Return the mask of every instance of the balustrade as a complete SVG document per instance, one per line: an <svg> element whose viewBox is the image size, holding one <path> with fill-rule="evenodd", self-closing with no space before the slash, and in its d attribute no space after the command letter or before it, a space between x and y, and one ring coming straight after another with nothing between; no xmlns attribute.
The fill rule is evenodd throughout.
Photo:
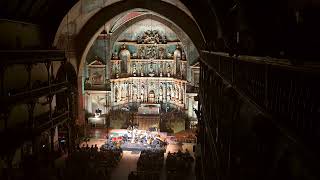
<svg viewBox="0 0 320 180"><path fill-rule="evenodd" d="M24 141L32 139L43 132L53 128L75 117L71 114L75 112L74 105L75 96L66 97L76 91L71 86L70 79L76 77L69 77L68 72L64 72L66 60L64 51L54 50L30 50L26 51L20 50L18 51L0 51L0 55L2 59L0 63L1 80L1 93L0 98L1 100L0 109L6 109L7 114L4 119L6 125L8 122L9 114L11 108L15 107L16 104L27 104L28 110L27 117L28 115L28 120L24 122L8 127L5 125L5 129L1 129L1 139L6 145L6 150L10 151L10 148L14 148L20 146ZM2 82L5 77L4 73L8 67L17 65L18 64L24 64L28 74L26 86L20 89L10 89ZM46 66L47 78L43 83L38 80L31 84L31 74L33 66L40 63L44 64ZM34 113L35 103L42 97L47 97L47 104L49 105L49 109L47 113L34 117ZM52 103L54 96L58 96L65 100L67 98L71 104L67 105L64 109L58 112L53 110ZM61 76L54 78L53 61L61 62L62 72L59 71ZM8 140L12 141L12 139L8 139L8 137L15 137L14 143L8 142Z"/></svg>
<svg viewBox="0 0 320 180"><path fill-rule="evenodd" d="M317 123L319 116L319 109L320 91L318 83L320 82L320 66L312 66L302 65L296 66L285 60L279 59L252 57L241 56L237 58L228 56L226 54L202 51L202 62L200 80L202 84L199 95L203 97L202 106L204 106L203 113L207 115L209 120L214 121L212 117L217 114L211 111L207 112L214 104L217 99L213 99L214 95L214 91L220 88L215 87L213 91L212 86L217 86L216 80L213 80L214 76L218 76L224 81L231 85L239 93L247 98L263 112L274 119L278 125L288 130L295 135L311 145L317 146L317 140L320 136L317 131L320 127L320 123Z"/></svg>

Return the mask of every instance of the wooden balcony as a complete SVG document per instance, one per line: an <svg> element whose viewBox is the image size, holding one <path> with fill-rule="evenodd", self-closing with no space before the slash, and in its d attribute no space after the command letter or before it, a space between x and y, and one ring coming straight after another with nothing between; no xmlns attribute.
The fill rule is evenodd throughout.
<svg viewBox="0 0 320 180"><path fill-rule="evenodd" d="M31 140L35 137L40 135L41 133L54 127L65 122L70 119L69 115L69 111L66 111L58 113L54 113L50 119L49 113L46 113L38 116L34 118L34 127L29 126L27 122L15 125L15 127L9 128L4 130L0 132L0 139L4 146L5 147L1 148L0 153L7 153L19 146L24 142L30 140Z"/></svg>
<svg viewBox="0 0 320 180"><path fill-rule="evenodd" d="M49 61L66 61L65 55L65 51L59 50L7 50L3 51L0 51L0 57L1 59L0 64L24 64L43 63Z"/></svg>
<svg viewBox="0 0 320 180"><path fill-rule="evenodd" d="M320 88L320 64L308 63L297 65L292 64L289 60L283 59L278 59L267 57L255 57L247 56L231 57L224 53L218 53L214 52L202 51L201 54L202 70L207 69L220 76L223 81L232 86L238 94L252 103L262 112L276 123L284 133L298 141L303 142L313 147L317 147L319 143L317 141L320 137L318 130L320 126L318 122L320 116L319 112Z"/></svg>
<svg viewBox="0 0 320 180"><path fill-rule="evenodd" d="M61 83L57 83L29 90L24 90L20 92L14 94L10 94L6 96L0 97L1 101L2 101L2 105L8 105L13 104L26 102L33 99L48 95L52 95L57 93L60 92L68 90L69 86L69 83L67 82L63 82Z"/></svg>

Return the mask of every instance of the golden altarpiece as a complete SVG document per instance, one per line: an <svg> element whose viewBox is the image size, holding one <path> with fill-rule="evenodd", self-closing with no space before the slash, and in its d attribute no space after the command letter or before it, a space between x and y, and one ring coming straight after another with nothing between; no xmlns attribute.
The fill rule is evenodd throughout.
<svg viewBox="0 0 320 180"><path fill-rule="evenodd" d="M90 113L100 112L105 115L111 109L116 108L120 108L124 105L132 103L141 104L169 104L186 111L193 106L188 102L190 98L187 92L187 86L191 83L187 81L187 74L188 68L192 70L188 63L182 44L179 40L173 41L168 41L165 35L161 35L157 30L147 30L142 36L138 36L135 41L116 41L114 45L119 47L119 51L112 53L109 66L102 62L98 57L87 66L88 76L85 83L86 91L86 110ZM110 72L108 80L106 71ZM167 51L170 45L172 51ZM135 51L129 51L129 47Z"/></svg>

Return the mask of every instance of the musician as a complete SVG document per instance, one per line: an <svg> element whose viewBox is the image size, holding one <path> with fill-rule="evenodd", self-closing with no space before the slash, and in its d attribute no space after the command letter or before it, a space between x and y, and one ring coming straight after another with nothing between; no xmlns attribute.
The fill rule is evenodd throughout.
<svg viewBox="0 0 320 180"><path fill-rule="evenodd" d="M98 117L100 117L102 110L100 110L99 108L95 110L95 115L96 119Z"/></svg>

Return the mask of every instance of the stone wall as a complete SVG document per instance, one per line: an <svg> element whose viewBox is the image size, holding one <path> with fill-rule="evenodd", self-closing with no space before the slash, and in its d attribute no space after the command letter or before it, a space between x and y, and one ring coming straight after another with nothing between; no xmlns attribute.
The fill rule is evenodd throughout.
<svg viewBox="0 0 320 180"><path fill-rule="evenodd" d="M45 40L43 36L43 32L41 30L40 26L32 24L22 22L6 20L0 20L0 49L4 50L5 49L40 49L40 48L45 46L47 42Z"/></svg>

